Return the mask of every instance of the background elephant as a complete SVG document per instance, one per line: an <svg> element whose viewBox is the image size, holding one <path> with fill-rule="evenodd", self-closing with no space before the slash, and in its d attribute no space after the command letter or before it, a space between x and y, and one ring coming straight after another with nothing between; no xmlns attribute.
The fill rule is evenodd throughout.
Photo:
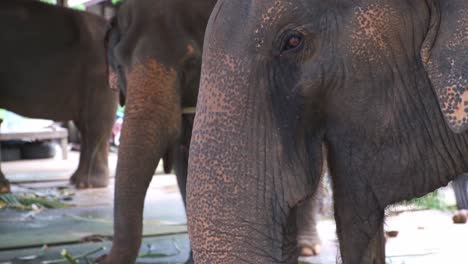
<svg viewBox="0 0 468 264"><path fill-rule="evenodd" d="M49 5L34 1L23 1L5 0L0 3L0 56L0 107L28 117L50 119L60 121L73 120L82 134L80 162L78 168L71 178L71 182L80 188L93 187L103 187L107 185L109 174L107 157L108 153L108 142L115 117L118 95L109 89L104 37L107 23L104 19L91 14ZM0 190L9 191L8 182L0 171Z"/></svg>
<svg viewBox="0 0 468 264"><path fill-rule="evenodd" d="M111 66L118 74L115 80L121 95L121 103L125 102L126 108L118 160L115 191L114 228L113 247L108 255L98 259L98 263L134 263L141 243L144 198L149 184L160 159L164 159L164 168L167 174L174 167L182 197L185 202L188 153L192 131L194 114L185 110L196 107L201 65L201 51L203 47L203 39L207 21L217 0L198 0L194 1L176 0L171 1L139 0L127 0L120 7L117 15L111 22L112 28L107 37L109 45L109 59ZM304 212L302 229L304 230L302 240L311 242L305 246L315 247L320 241L317 236L314 211L311 209ZM313 203L311 198L305 207L309 208Z"/></svg>
<svg viewBox="0 0 468 264"><path fill-rule="evenodd" d="M443 185L467 170L468 136L466 132L468 96L468 49L467 26L468 2L463 0L427 1L392 0L318 1L220 0L213 11L206 33L200 91L190 153L188 185L188 223L196 263L297 263L295 241L295 213L298 203L315 191L322 169L322 159L328 161L333 184L335 213L342 260L344 264L385 263L385 253L383 229L384 211L387 205L425 194ZM323 155L322 144L328 150Z"/></svg>
<svg viewBox="0 0 468 264"><path fill-rule="evenodd" d="M164 157L164 168L167 173L174 167L184 202L189 148L194 114L183 114L185 108L194 108L197 100L204 32L210 14L216 0L199 0L195 1L175 0L171 1L157 0L127 0L121 4L116 17L111 22L112 28L107 37L109 49L108 55L111 66L117 73L117 83L121 92L121 103L125 102L125 116L121 134L116 176L114 212L114 231L113 246L109 254L97 260L99 263L126 264L135 262L141 244L143 207L147 189L160 159Z"/></svg>

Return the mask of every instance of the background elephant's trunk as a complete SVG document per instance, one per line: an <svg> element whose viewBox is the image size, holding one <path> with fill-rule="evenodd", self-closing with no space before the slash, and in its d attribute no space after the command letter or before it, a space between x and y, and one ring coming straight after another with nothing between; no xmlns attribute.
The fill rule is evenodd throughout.
<svg viewBox="0 0 468 264"><path fill-rule="evenodd" d="M175 141L180 133L181 113L179 98L172 86L175 80L175 72L162 66L152 59L144 63L135 65L128 75L128 88L124 122L122 130L122 137L118 160L116 180L114 210L114 244L112 250L117 250L120 256L124 255L128 262L124 260L115 260L119 263L129 263L135 261L141 241L143 208L146 191L159 161Z"/></svg>

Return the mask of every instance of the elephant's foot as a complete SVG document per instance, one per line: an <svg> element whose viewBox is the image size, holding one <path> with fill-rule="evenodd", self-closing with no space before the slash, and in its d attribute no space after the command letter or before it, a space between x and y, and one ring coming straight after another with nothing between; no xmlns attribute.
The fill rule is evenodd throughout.
<svg viewBox="0 0 468 264"><path fill-rule="evenodd" d="M301 246L301 248L300 255L306 257L311 256L315 256L320 254L321 250L321 245L319 244L314 244L313 246L309 246L307 245Z"/></svg>
<svg viewBox="0 0 468 264"><path fill-rule="evenodd" d="M102 188L107 186L109 182L109 173L105 172L99 173L85 173L79 170L72 175L72 176L70 180L71 184L75 185L77 189L98 188Z"/></svg>
<svg viewBox="0 0 468 264"><path fill-rule="evenodd" d="M10 190L10 185L8 181L1 173L0 171L0 194L7 193L8 193L12 190Z"/></svg>

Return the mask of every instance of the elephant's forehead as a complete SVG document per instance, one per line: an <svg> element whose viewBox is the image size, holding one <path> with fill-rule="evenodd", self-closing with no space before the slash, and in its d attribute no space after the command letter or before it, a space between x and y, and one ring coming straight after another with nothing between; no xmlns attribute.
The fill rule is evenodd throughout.
<svg viewBox="0 0 468 264"><path fill-rule="evenodd" d="M293 6L293 3L290 1L275 1L267 6L265 7L267 8L262 8L262 10L260 16L260 27L262 28L270 26L272 26L274 22L280 19L287 10Z"/></svg>
<svg viewBox="0 0 468 264"><path fill-rule="evenodd" d="M278 0L271 3L265 3L260 6L253 11L257 14L253 15L259 20L254 23L257 25L254 30L256 47L258 48L262 47L265 43L265 39L268 34L286 15L299 9L298 1L292 1Z"/></svg>
<svg viewBox="0 0 468 264"><path fill-rule="evenodd" d="M403 25L400 23L402 22L401 17L396 9L392 6L388 4L370 4L368 5L355 7L353 10L350 24L352 28L351 33L351 39L350 44L353 55L360 57L364 57L371 61L378 61L382 56L386 56L392 50L389 48L395 49L396 45L392 45L392 41L396 41L398 35L398 31Z"/></svg>

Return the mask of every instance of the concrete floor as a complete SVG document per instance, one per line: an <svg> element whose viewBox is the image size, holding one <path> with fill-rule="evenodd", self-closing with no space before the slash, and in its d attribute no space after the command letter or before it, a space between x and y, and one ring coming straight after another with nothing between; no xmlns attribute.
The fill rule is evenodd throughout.
<svg viewBox="0 0 468 264"><path fill-rule="evenodd" d="M82 242L83 238L87 238L99 235L105 238L112 235L113 180L108 188L89 190L76 190L69 185L67 180L77 165L78 153L72 152L68 161L63 161L59 156L55 159L30 161L8 162L2 164L3 171L13 183L13 192L50 193L54 194L59 188L74 194L69 202L77 206L69 208L38 211L30 211L0 210L0 264L13 263L41 263L41 261L60 258L60 251L65 248L75 256L103 247L106 248L93 255L98 257L110 248L111 243L107 241L94 243ZM468 225L452 225L451 212L429 211L418 211L416 212L405 212L386 218L386 230L397 230L400 234L395 238L390 238L387 243L387 263L398 264L466 263L465 259L466 237L468 237ZM172 256L140 259L138 263L182 263L188 256L189 244L186 232L186 219L183 204L179 193L174 175L163 175L160 167L151 184L145 203L145 222L144 231L145 239L140 253L147 253L150 247L152 253L164 253ZM323 242L322 255L300 260L316 264L329 264L336 263L338 258L338 246L335 233L335 225L333 220L321 220L318 227ZM116 155L112 153L109 159L111 168L115 168ZM47 250L40 250L44 245L48 245Z"/></svg>
<svg viewBox="0 0 468 264"><path fill-rule="evenodd" d="M90 259L94 259L109 251L112 242L105 241L103 242L57 245L45 248L33 248L4 251L0 251L0 264L42 264L48 261L58 260L62 259L61 254L62 250L66 249L71 255L75 257L95 251L98 251L88 256ZM182 264L188 259L189 253L189 242L187 234L173 234L175 235L154 236L144 238L140 254L154 254L156 256L140 257L137 263L159 263ZM59 263L70 264L65 261Z"/></svg>
<svg viewBox="0 0 468 264"><path fill-rule="evenodd" d="M109 250L110 242L96 243L81 243L88 238L98 236L103 239L113 236L113 204L114 182L113 177L108 188L84 190L77 190L68 184L68 178L77 166L79 154L71 151L69 159L64 161L60 157L44 160L6 162L1 164L3 171L12 184L13 193L30 193L46 195L59 196L66 193L72 197L70 201L65 202L75 205L69 208L34 211L19 211L11 209L0 210L0 263L40 263L40 261L59 258L60 251L65 248L74 255L79 255L94 249L104 246ZM167 258L157 258L158 261L180 262L188 256L189 246L188 241L184 206L180 195L175 176L163 174L159 167L151 184L145 201L144 224L144 231L145 241L142 246L142 253L147 253L149 244L154 252L173 254L179 247L181 252ZM44 245L49 245L48 249L42 258L27 261L23 258L37 255ZM109 160L113 176L115 170L116 154L111 154ZM95 255L104 254L104 250ZM153 264L154 259L148 259Z"/></svg>
<svg viewBox="0 0 468 264"><path fill-rule="evenodd" d="M399 231L398 237L388 239L386 245L387 264L457 264L468 263L466 260L466 239L468 236L468 224L452 224L452 213L433 210L425 210L423 211L410 211L387 217L385 225L385 230L390 231ZM323 251L320 256L300 259L306 262L318 264L335 264L339 258L335 224L333 220L325 220L319 222L318 229L323 242Z"/></svg>

